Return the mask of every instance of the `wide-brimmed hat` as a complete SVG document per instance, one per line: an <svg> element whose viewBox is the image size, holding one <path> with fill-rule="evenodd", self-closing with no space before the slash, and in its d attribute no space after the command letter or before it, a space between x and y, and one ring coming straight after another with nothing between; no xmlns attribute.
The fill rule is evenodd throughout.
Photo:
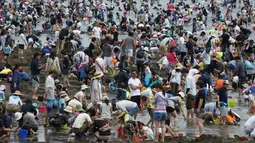
<svg viewBox="0 0 255 143"><path fill-rule="evenodd" d="M75 111L78 112L84 111L81 105L79 104L78 103L75 107Z"/></svg>
<svg viewBox="0 0 255 143"><path fill-rule="evenodd" d="M65 106L67 107L63 110L69 113L73 113L72 107L68 106Z"/></svg>
<svg viewBox="0 0 255 143"><path fill-rule="evenodd" d="M119 109L116 113L116 117L119 118L123 116L126 112L124 112L120 110Z"/></svg>
<svg viewBox="0 0 255 143"><path fill-rule="evenodd" d="M11 94L15 95L22 96L25 94L23 94L18 90L17 90L13 93Z"/></svg>
<svg viewBox="0 0 255 143"><path fill-rule="evenodd" d="M179 63L177 64L175 69L177 69L178 70L179 69L180 70L184 67Z"/></svg>
<svg viewBox="0 0 255 143"><path fill-rule="evenodd" d="M5 85L1 85L0 87L0 91L2 91L6 89L6 86Z"/></svg>
<svg viewBox="0 0 255 143"><path fill-rule="evenodd" d="M14 115L15 120L17 121L21 119L22 117L22 113L20 112L16 112Z"/></svg>
<svg viewBox="0 0 255 143"><path fill-rule="evenodd" d="M59 94L59 97L64 97L69 95L65 92L65 91L61 91Z"/></svg>
<svg viewBox="0 0 255 143"><path fill-rule="evenodd" d="M177 93L183 98L185 97L185 94L182 92Z"/></svg>
<svg viewBox="0 0 255 143"><path fill-rule="evenodd" d="M88 86L84 84L84 85L81 86L81 90L84 90L89 88L89 86Z"/></svg>
<svg viewBox="0 0 255 143"><path fill-rule="evenodd" d="M70 100L71 98L68 96L67 95L64 99L66 102Z"/></svg>
<svg viewBox="0 0 255 143"><path fill-rule="evenodd" d="M99 72L95 72L93 77L94 79L97 78L101 78L103 75L103 73Z"/></svg>
<svg viewBox="0 0 255 143"><path fill-rule="evenodd" d="M242 85L244 89L245 88L248 88L250 86L246 83Z"/></svg>

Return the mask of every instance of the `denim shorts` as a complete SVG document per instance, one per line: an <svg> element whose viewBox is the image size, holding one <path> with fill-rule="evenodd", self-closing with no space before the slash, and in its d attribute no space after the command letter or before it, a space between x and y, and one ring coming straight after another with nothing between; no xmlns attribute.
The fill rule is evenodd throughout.
<svg viewBox="0 0 255 143"><path fill-rule="evenodd" d="M167 112L154 112L154 120L158 121L162 121L167 120Z"/></svg>
<svg viewBox="0 0 255 143"><path fill-rule="evenodd" d="M136 113L137 113L139 109L138 106L137 104L137 106L133 108L128 111L130 116L132 116Z"/></svg>
<svg viewBox="0 0 255 143"><path fill-rule="evenodd" d="M48 113L51 113L53 109L57 109L58 108L57 103L58 102L54 99L47 99L46 98L45 103L47 110Z"/></svg>

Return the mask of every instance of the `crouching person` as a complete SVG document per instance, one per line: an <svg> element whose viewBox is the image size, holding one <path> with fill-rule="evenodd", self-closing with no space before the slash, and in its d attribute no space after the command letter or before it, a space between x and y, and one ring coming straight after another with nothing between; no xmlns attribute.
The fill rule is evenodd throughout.
<svg viewBox="0 0 255 143"><path fill-rule="evenodd" d="M69 124L68 120L70 116L73 112L72 109L72 107L68 106L62 111L65 111L61 114L56 114L52 117L50 119L50 125L55 128L58 129L62 126L67 125L65 124L69 125Z"/></svg>
<svg viewBox="0 0 255 143"><path fill-rule="evenodd" d="M97 141L102 142L100 141L106 142L110 140L111 140L111 133L109 127L109 126L103 119L96 116L94 117L93 130L94 134L95 132L95 136L97 139Z"/></svg>
<svg viewBox="0 0 255 143"><path fill-rule="evenodd" d="M72 126L72 130L74 134L75 133L76 136L81 136L85 134L83 133L86 133L90 127L92 123L92 121L89 114L85 113L83 113L83 110L81 106L78 107L80 108L79 110L77 106L75 110L78 112L80 112L80 113L76 118Z"/></svg>
<svg viewBox="0 0 255 143"><path fill-rule="evenodd" d="M38 124L33 113L27 112L27 113L23 115L24 114L20 112L16 112L14 116L15 116L15 120L18 121L19 125L15 130L15 133L19 128L23 129L28 130L30 134L36 134L36 132L38 129Z"/></svg>

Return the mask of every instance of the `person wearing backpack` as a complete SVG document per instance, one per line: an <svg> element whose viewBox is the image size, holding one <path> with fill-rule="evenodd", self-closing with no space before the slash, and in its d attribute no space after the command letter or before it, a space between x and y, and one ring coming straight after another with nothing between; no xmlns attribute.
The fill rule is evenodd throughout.
<svg viewBox="0 0 255 143"><path fill-rule="evenodd" d="M45 68L46 73L50 71L56 71L57 73L61 73L61 70L59 60L57 56L56 58L56 53L55 52L51 52L49 57L48 57L46 65L46 70Z"/></svg>
<svg viewBox="0 0 255 143"><path fill-rule="evenodd" d="M145 58L145 54L144 47L143 46L139 47L136 51L136 62L138 77L144 77L144 71L145 69L143 64L146 62Z"/></svg>

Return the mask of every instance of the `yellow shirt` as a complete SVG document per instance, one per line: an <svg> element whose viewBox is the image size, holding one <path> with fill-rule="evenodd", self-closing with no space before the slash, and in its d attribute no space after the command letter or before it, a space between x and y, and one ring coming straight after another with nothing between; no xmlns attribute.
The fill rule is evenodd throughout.
<svg viewBox="0 0 255 143"><path fill-rule="evenodd" d="M198 64L201 69L204 69L204 65L205 66L203 62L201 62Z"/></svg>
<svg viewBox="0 0 255 143"><path fill-rule="evenodd" d="M9 74L7 73L12 72L12 70L8 69L3 69L0 73L1 74Z"/></svg>
<svg viewBox="0 0 255 143"><path fill-rule="evenodd" d="M154 105L150 102L147 103L147 108L154 108L155 105ZM150 94L149 97L153 102L154 99L154 95L152 94Z"/></svg>

